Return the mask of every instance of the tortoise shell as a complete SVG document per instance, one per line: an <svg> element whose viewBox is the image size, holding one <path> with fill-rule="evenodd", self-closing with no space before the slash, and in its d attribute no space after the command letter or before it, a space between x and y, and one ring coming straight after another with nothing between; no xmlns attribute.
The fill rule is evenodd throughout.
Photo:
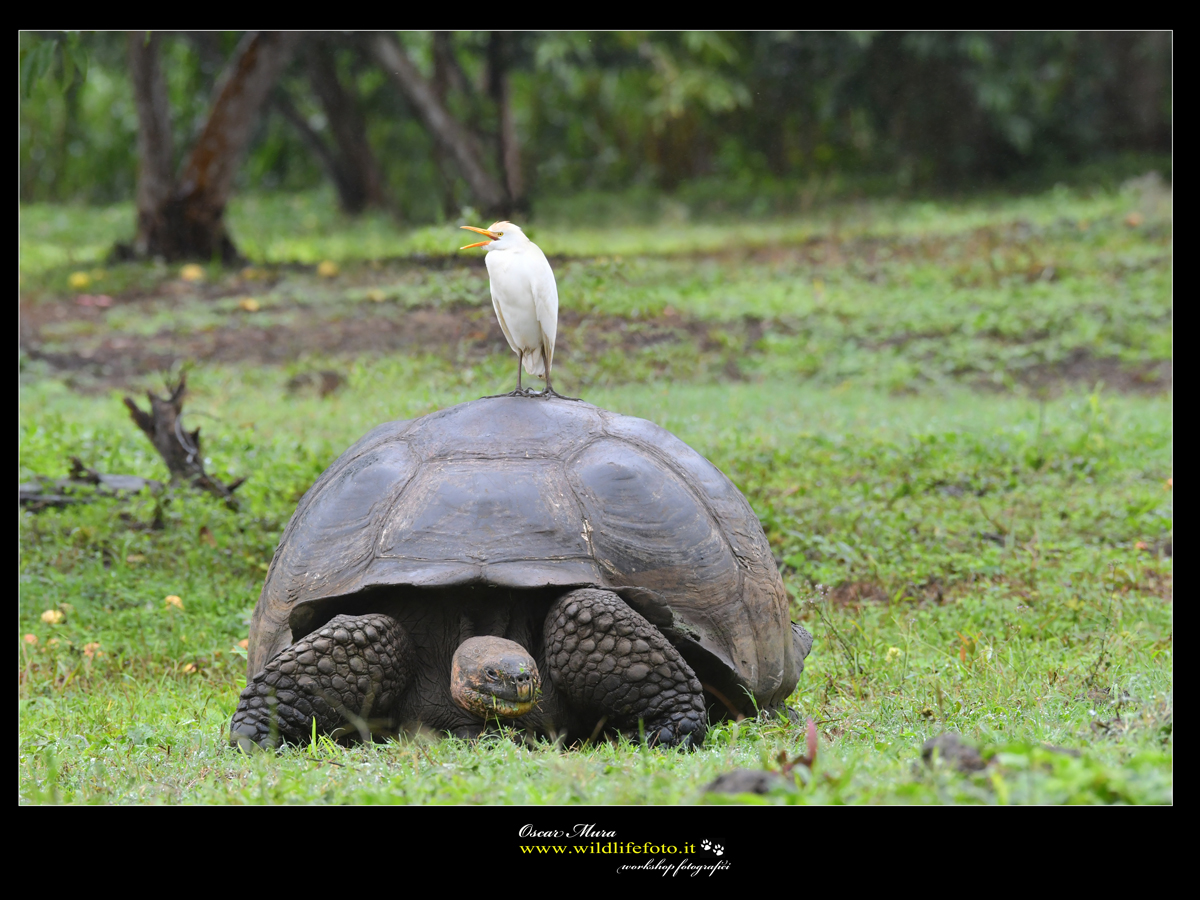
<svg viewBox="0 0 1200 900"><path fill-rule="evenodd" d="M614 591L661 629L718 697L747 713L781 704L795 687L812 639L790 621L787 596L760 523L745 498L716 467L661 426L577 401L503 397L469 402L413 420L391 422L375 428L337 459L302 498L276 551L251 622L248 669L252 679L276 653L334 616L338 601L378 588L439 589L437 597L454 597L448 588L487 586L513 589L599 587Z"/></svg>

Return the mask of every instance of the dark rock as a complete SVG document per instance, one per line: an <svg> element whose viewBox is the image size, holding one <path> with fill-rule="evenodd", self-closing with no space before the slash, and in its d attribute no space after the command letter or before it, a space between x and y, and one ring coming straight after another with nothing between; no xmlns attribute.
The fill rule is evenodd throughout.
<svg viewBox="0 0 1200 900"><path fill-rule="evenodd" d="M795 791L794 783L779 773L767 770L736 769L730 772L722 774L705 788L705 792L736 794L745 793L768 794L778 790Z"/></svg>
<svg viewBox="0 0 1200 900"><path fill-rule="evenodd" d="M952 732L946 732L926 741L922 749L922 760L932 768L936 751L938 757L946 763L955 766L960 772L967 773L982 770L986 765L976 748L963 742L959 734Z"/></svg>

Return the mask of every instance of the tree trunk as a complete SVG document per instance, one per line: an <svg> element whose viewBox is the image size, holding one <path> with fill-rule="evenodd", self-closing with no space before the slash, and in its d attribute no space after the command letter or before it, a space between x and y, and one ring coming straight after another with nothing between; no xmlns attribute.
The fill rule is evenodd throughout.
<svg viewBox="0 0 1200 900"><path fill-rule="evenodd" d="M454 90L468 97L472 93L469 82L454 53L451 33L446 31L434 31L432 41L434 72L432 87L439 99L443 101L448 90Z"/></svg>
<svg viewBox="0 0 1200 900"><path fill-rule="evenodd" d="M296 33L250 32L243 39L217 85L209 116L177 179L170 178L171 143L165 80L158 62L158 34L131 33L130 60L139 117L138 231L132 252L139 256L160 256L168 260L221 258L226 263L234 262L238 256L225 228L223 217L237 167L259 113L301 35Z"/></svg>
<svg viewBox="0 0 1200 900"><path fill-rule="evenodd" d="M162 36L160 32L130 32L128 38L129 61L138 115L138 156L139 162L136 197L138 220L133 252L138 256L150 255L150 238L165 229L164 211L171 197L174 184L172 173L173 142L166 82L159 62L158 51Z"/></svg>
<svg viewBox="0 0 1200 900"><path fill-rule="evenodd" d="M447 93L452 89L469 97L469 86L454 54L451 33L443 31L434 31L432 38L433 73L431 88L439 102L445 105ZM448 157L441 143L434 141L433 157L440 181L443 211L447 219L454 219L462 208L458 200L456 180Z"/></svg>
<svg viewBox="0 0 1200 900"><path fill-rule="evenodd" d="M471 190L477 203L486 213L504 215L507 211L508 204L505 190L487 171L482 163L482 155L468 131L451 116L430 85L421 75L393 35L383 33L370 36L368 43L372 54L397 85L433 137L454 160Z"/></svg>
<svg viewBox="0 0 1200 900"><path fill-rule="evenodd" d="M276 87L271 99L271 105L297 132L303 141L318 159L338 191L340 204L345 208L347 203L347 194L351 193L352 188L343 182L343 172L339 161L331 148L311 126L303 115L295 106L286 90L281 85Z"/></svg>
<svg viewBox="0 0 1200 900"><path fill-rule="evenodd" d="M340 177L337 181L341 206L346 213L356 214L368 207L387 207L383 176L367 139L365 122L352 94L344 89L337 75L335 63L328 41L315 37L308 43L305 54L310 82L323 108L338 150Z"/></svg>
<svg viewBox="0 0 1200 900"><path fill-rule="evenodd" d="M511 87L508 73L511 62L512 38L507 32L493 31L490 36L488 49L489 89L498 110L499 126L497 146L498 162L504 175L511 212L526 213L527 207L520 158L520 153L511 101Z"/></svg>

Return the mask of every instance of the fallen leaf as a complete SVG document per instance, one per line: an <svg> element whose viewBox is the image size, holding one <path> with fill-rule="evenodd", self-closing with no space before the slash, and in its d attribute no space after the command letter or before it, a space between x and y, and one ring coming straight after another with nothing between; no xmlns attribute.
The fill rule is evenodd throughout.
<svg viewBox="0 0 1200 900"><path fill-rule="evenodd" d="M164 606L171 606L181 610L184 608L181 598L177 595L168 595L164 600Z"/></svg>
<svg viewBox="0 0 1200 900"><path fill-rule="evenodd" d="M1136 227L1142 224L1144 220L1144 218L1140 212L1132 212L1126 217L1125 222L1129 227Z"/></svg>
<svg viewBox="0 0 1200 900"><path fill-rule="evenodd" d="M196 664L188 663L182 667L182 671L186 673L195 673L197 670Z"/></svg>
<svg viewBox="0 0 1200 900"><path fill-rule="evenodd" d="M248 649L248 642L249 644L248 638L242 640L238 642L238 646L244 649Z"/></svg>
<svg viewBox="0 0 1200 900"><path fill-rule="evenodd" d="M203 542L214 548L218 547L217 541L210 530L207 526L202 526L199 532L199 539Z"/></svg>
<svg viewBox="0 0 1200 900"><path fill-rule="evenodd" d="M337 264L329 260L325 260L320 263L317 268L317 274L322 277L331 278L339 274L339 268Z"/></svg>
<svg viewBox="0 0 1200 900"><path fill-rule="evenodd" d="M239 301L239 307L243 310L249 312L255 312L259 310L261 306L258 300L252 297L246 297Z"/></svg>
<svg viewBox="0 0 1200 900"><path fill-rule="evenodd" d="M91 282L91 278L87 272L73 272L69 277L68 283L71 288L75 290L81 290L89 286Z"/></svg>
<svg viewBox="0 0 1200 900"><path fill-rule="evenodd" d="M60 611L56 609L50 609L43 612L40 617L41 621L53 625L61 624L65 618L64 614Z"/></svg>
<svg viewBox="0 0 1200 900"><path fill-rule="evenodd" d="M382 302L386 299L386 295L381 289L374 288L367 291L366 296L367 299L373 302Z"/></svg>
<svg viewBox="0 0 1200 900"><path fill-rule="evenodd" d="M182 267L180 271L180 276L184 281L194 282L203 280L205 276L205 271L202 266L195 264L187 264Z"/></svg>

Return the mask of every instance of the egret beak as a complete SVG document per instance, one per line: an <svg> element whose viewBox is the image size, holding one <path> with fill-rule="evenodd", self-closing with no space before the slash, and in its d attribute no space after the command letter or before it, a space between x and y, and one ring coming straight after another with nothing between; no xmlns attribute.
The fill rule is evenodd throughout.
<svg viewBox="0 0 1200 900"><path fill-rule="evenodd" d="M488 236L492 240L469 244L459 249L468 249L485 245L501 237L500 233L489 231L484 229L471 226L460 226L460 228Z"/></svg>

